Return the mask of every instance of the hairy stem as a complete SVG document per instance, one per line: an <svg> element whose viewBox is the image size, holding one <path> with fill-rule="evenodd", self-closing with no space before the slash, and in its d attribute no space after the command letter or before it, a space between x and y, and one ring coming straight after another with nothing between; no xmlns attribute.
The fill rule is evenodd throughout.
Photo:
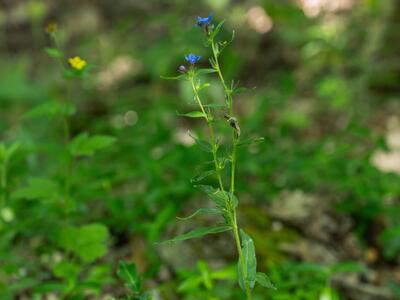
<svg viewBox="0 0 400 300"><path fill-rule="evenodd" d="M237 220L236 208L231 207L231 219L233 231L239 259L240 267L242 271L245 290L247 300L252 300L252 295L251 290L247 278L247 272L241 245L241 241L239 233L239 228ZM223 87L225 94L228 111L230 117L233 117L233 106L232 89L228 88L228 87L222 73L219 62L219 51L217 46L214 40L212 40L211 45L213 54L214 62L213 66L217 73ZM235 181L236 159L236 152L238 137L235 129L233 127L232 132L232 141L231 164L231 172L230 195L230 199L233 199L235 190Z"/></svg>
<svg viewBox="0 0 400 300"><path fill-rule="evenodd" d="M196 100L203 114L207 124L209 131L210 135L210 139L212 147L212 151L214 164L217 177L221 191L225 194L225 190L224 188L219 166L217 154L217 144L215 136L214 129L212 123L212 121L206 112L199 96L198 91L196 87L194 82L194 78L191 76L189 76L189 80L191 84L195 97Z"/></svg>
<svg viewBox="0 0 400 300"><path fill-rule="evenodd" d="M246 298L248 300L252 300L251 290L248 284L247 279L247 272L241 245L241 241L239 233L239 228L237 222L236 211L232 204L232 202L234 191L235 171L236 157L236 149L237 139L233 131L233 147L231 160L232 160L231 178L231 182L230 193L231 197L226 196L226 206L228 210L234 237L239 259L240 265L244 279ZM217 145L215 137L214 128L212 124L212 121L209 116L206 112L203 105L197 90L194 80L193 76L189 75L189 79L194 93L195 99L201 111L204 115L207 125L209 129L210 136L210 140L212 145L212 150L215 169L220 188L224 195L227 195L224 189L217 156ZM221 75L223 80L222 73Z"/></svg>

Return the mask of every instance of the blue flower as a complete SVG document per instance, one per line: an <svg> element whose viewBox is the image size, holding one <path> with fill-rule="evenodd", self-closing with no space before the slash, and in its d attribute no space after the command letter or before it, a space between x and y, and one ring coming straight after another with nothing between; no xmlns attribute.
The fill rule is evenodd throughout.
<svg viewBox="0 0 400 300"><path fill-rule="evenodd" d="M194 54L189 54L185 56L186 61L190 63L192 65L199 61L201 57L202 56L198 56Z"/></svg>
<svg viewBox="0 0 400 300"><path fill-rule="evenodd" d="M213 18L213 14L208 15L210 16L204 18L199 16L197 19L197 24L202 27L206 25L209 25L211 21Z"/></svg>

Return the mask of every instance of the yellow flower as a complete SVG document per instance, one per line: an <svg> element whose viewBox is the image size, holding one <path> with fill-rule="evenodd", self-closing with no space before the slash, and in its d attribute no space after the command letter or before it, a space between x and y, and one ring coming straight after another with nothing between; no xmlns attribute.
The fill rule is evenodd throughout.
<svg viewBox="0 0 400 300"><path fill-rule="evenodd" d="M47 24L46 28L46 32L50 34L52 34L56 32L57 30L57 23L53 21L51 21Z"/></svg>
<svg viewBox="0 0 400 300"><path fill-rule="evenodd" d="M72 68L76 69L77 70L82 70L87 64L87 62L78 56L76 56L72 58L67 59Z"/></svg>

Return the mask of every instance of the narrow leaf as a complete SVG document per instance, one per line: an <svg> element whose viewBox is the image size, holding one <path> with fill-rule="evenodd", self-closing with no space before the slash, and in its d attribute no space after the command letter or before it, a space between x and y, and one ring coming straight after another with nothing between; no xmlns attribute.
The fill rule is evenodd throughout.
<svg viewBox="0 0 400 300"><path fill-rule="evenodd" d="M135 293L139 293L141 289L141 282L137 272L136 265L132 263L128 263L120 260L118 269L117 274L125 283L125 284L131 291Z"/></svg>
<svg viewBox="0 0 400 300"><path fill-rule="evenodd" d="M177 219L182 220L188 220L196 216L203 215L220 215L221 213L222 212L218 209L212 208L200 208L192 214L186 217L180 218L182 217L177 217Z"/></svg>
<svg viewBox="0 0 400 300"><path fill-rule="evenodd" d="M191 111L193 112L185 113L186 114L181 114L177 112L177 113L179 116L183 116L193 118L200 118L204 117L204 118L207 116L200 111Z"/></svg>
<svg viewBox="0 0 400 300"><path fill-rule="evenodd" d="M196 75L203 75L212 73L216 73L217 71L215 69L211 68L207 68L203 69L200 69L196 71Z"/></svg>
<svg viewBox="0 0 400 300"><path fill-rule="evenodd" d="M196 143L203 151L211 153L212 151L212 145L208 142L204 140L198 138L189 132L189 135L194 139Z"/></svg>
<svg viewBox="0 0 400 300"><path fill-rule="evenodd" d="M195 176L191 179L191 182L194 183L198 182L211 175L215 174L215 170L208 170L210 171L206 171L199 174Z"/></svg>
<svg viewBox="0 0 400 300"><path fill-rule="evenodd" d="M220 22L215 28L212 32L211 37L211 39L215 38L217 36L221 29L225 21L226 20L224 20Z"/></svg>
<svg viewBox="0 0 400 300"><path fill-rule="evenodd" d="M197 228L191 231L181 235L169 240L162 242L162 244L169 244L187 240L189 239L201 237L208 234L212 234L224 232L232 229L230 228L232 227L225 225L221 226L209 227L203 227Z"/></svg>
<svg viewBox="0 0 400 300"><path fill-rule="evenodd" d="M255 145L261 143L265 140L264 137L259 137L255 138L252 138L241 141L236 145L239 147L244 146Z"/></svg>
<svg viewBox="0 0 400 300"><path fill-rule="evenodd" d="M184 74L180 74L182 75L174 76L159 76L163 79L168 80L182 80L186 79L186 75Z"/></svg>

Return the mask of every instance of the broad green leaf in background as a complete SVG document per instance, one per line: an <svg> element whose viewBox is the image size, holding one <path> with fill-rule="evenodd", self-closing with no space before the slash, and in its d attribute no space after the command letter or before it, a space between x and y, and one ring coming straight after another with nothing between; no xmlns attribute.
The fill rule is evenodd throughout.
<svg viewBox="0 0 400 300"><path fill-rule="evenodd" d="M46 50L45 51L50 57L57 58L62 58L64 56L63 52L62 52L59 50L55 48L53 48L48 47L44 49Z"/></svg>
<svg viewBox="0 0 400 300"><path fill-rule="evenodd" d="M64 227L60 230L58 238L58 244L64 249L73 253L78 257L85 263L90 263L106 254L107 250L107 246L106 244L109 234L107 227L101 224L97 223L85 225L78 227L72 226Z"/></svg>
<svg viewBox="0 0 400 300"><path fill-rule="evenodd" d="M0 166L3 164L7 164L7 163L13 155L19 148L20 147L20 143L17 142L12 144L8 147L3 143L0 143Z"/></svg>
<svg viewBox="0 0 400 300"><path fill-rule="evenodd" d="M163 241L162 244L169 244L187 240L189 239L201 237L205 235L219 233L231 230L231 227L226 225L221 225L223 226L207 227L203 227L197 228L191 231L166 241Z"/></svg>
<svg viewBox="0 0 400 300"><path fill-rule="evenodd" d="M400 252L400 226L394 226L396 227L389 228L384 231L380 236L380 241L381 243L384 247L384 254L387 258L392 259L394 259Z"/></svg>
<svg viewBox="0 0 400 300"><path fill-rule="evenodd" d="M117 140L113 137L105 135L98 135L90 136L86 133L82 133L74 138L70 143L69 147L70 151L73 156L89 156L93 155L96 151L107 147L113 144Z"/></svg>
<svg viewBox="0 0 400 300"><path fill-rule="evenodd" d="M36 118L44 116L51 117L53 117L60 114L62 115L69 116L74 115L76 112L76 107L71 103L62 103L54 101L47 101L35 107L24 114L25 119L26 118Z"/></svg>
<svg viewBox="0 0 400 300"><path fill-rule="evenodd" d="M58 184L53 181L49 179L45 178L34 177L28 179L28 183L26 187L21 188L12 194L12 197L17 198L22 198L31 200L38 199L53 199L60 196L61 190Z"/></svg>

